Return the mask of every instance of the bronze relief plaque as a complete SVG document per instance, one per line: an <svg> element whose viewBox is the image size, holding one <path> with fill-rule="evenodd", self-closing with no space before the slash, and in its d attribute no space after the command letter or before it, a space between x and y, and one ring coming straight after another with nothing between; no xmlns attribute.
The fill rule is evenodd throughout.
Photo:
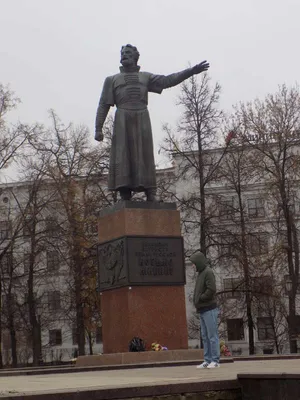
<svg viewBox="0 0 300 400"><path fill-rule="evenodd" d="M123 286L154 285L181 285L185 284L185 275L184 260L183 241L182 237L157 237L135 236L128 236L98 245L98 252L99 290L101 291Z"/></svg>

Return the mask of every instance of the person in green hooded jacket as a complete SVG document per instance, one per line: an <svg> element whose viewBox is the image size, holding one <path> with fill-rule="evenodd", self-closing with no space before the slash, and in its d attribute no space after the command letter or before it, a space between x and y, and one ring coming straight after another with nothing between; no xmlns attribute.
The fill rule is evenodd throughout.
<svg viewBox="0 0 300 400"><path fill-rule="evenodd" d="M200 322L201 334L204 350L204 362L196 368L217 368L221 365L219 364L220 356L220 350L218 330L218 315L219 311L217 306L216 297L216 286L215 277L213 272L209 265L209 260L200 251L196 251L190 258L190 260L195 267L198 273L193 298L194 305L197 311L200 315Z"/></svg>

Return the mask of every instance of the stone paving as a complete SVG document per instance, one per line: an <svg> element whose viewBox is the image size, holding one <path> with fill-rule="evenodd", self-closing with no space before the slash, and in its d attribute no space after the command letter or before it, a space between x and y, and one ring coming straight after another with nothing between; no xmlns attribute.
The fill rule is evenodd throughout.
<svg viewBox="0 0 300 400"><path fill-rule="evenodd" d="M49 374L25 376L20 376L0 377L0 397L16 394L20 394L46 392L58 392L72 390L102 389L145 386L184 383L232 380L237 378L237 374L242 373L300 373L300 359L293 360L238 361L231 363L222 364L219 369L207 370L196 369L195 366L166 367L120 370L100 371L58 374Z"/></svg>

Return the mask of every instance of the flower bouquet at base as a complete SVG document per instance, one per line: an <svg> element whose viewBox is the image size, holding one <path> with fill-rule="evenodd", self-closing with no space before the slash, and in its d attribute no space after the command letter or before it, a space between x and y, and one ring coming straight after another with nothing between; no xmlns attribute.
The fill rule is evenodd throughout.
<svg viewBox="0 0 300 400"><path fill-rule="evenodd" d="M220 352L221 356L230 357L231 355L229 348L227 347L224 340L220 340Z"/></svg>
<svg viewBox="0 0 300 400"><path fill-rule="evenodd" d="M156 342L153 342L151 346L151 350L154 351L163 351L168 350L167 347L163 346Z"/></svg>

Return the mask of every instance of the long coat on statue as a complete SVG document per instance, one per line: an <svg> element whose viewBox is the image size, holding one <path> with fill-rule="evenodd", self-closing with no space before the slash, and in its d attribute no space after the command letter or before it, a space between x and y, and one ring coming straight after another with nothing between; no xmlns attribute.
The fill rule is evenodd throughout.
<svg viewBox="0 0 300 400"><path fill-rule="evenodd" d="M167 76L161 75L156 75L146 72L139 72L139 65L127 71L121 66L120 73L106 78L98 107L96 121L96 129L101 130L110 107L116 105L117 109L115 114L114 125L110 157L108 189L113 190L119 190L123 188L127 188L137 192L152 189L156 189L156 178L153 148L153 139L150 119L147 107L148 103L148 92L152 92L160 94L165 88L171 87L176 85L192 75L191 68L187 70Z"/></svg>

